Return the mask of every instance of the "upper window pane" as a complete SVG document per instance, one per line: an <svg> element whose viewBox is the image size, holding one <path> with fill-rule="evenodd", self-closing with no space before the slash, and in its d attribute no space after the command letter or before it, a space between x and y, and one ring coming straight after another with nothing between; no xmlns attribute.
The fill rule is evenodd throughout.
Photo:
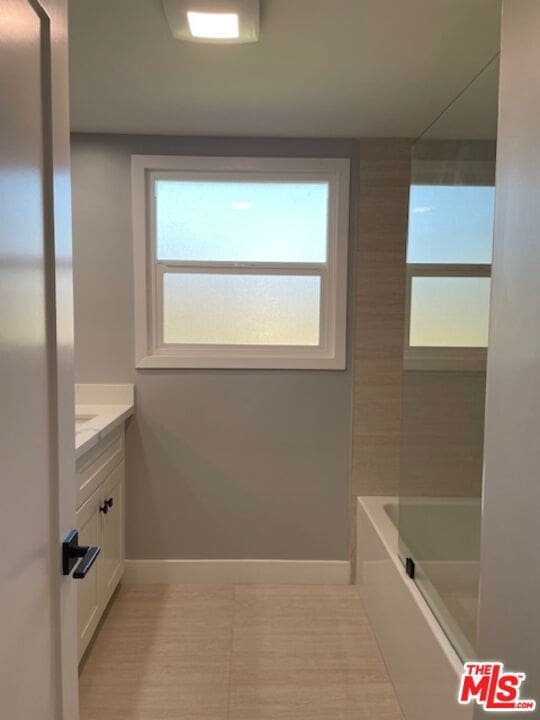
<svg viewBox="0 0 540 720"><path fill-rule="evenodd" d="M282 262L325 263L327 258L328 206L329 187L326 182L258 182L163 180L155 180L157 260L256 262Z"/></svg>
<svg viewBox="0 0 540 720"><path fill-rule="evenodd" d="M407 260L408 263L491 264L492 252L495 188L490 186L412 185L410 196L409 226Z"/></svg>

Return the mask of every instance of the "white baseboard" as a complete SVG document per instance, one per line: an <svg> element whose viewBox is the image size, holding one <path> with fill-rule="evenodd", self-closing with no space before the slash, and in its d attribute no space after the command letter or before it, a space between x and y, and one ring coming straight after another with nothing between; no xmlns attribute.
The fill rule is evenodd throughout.
<svg viewBox="0 0 540 720"><path fill-rule="evenodd" d="M320 584L329 585L345 585L350 583L350 565L348 561L269 560L126 560L123 582L127 584L193 584L204 583L310 585Z"/></svg>

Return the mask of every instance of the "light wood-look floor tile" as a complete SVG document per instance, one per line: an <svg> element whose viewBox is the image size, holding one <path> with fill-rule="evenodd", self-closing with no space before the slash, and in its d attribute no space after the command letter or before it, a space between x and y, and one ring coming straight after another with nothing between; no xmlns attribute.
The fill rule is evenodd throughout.
<svg viewBox="0 0 540 720"><path fill-rule="evenodd" d="M229 586L126 586L121 588L83 664L80 679L81 720L226 720L228 700L234 589Z"/></svg>
<svg viewBox="0 0 540 720"><path fill-rule="evenodd" d="M80 677L81 720L278 720L403 720L392 687L355 587L340 586L125 586L120 589L82 665Z"/></svg>
<svg viewBox="0 0 540 720"><path fill-rule="evenodd" d="M320 720L332 718L347 720L375 719L380 720L399 720L401 716L386 670L355 588L343 587L275 587L253 586L237 588L236 595L231 676L230 720Z"/></svg>

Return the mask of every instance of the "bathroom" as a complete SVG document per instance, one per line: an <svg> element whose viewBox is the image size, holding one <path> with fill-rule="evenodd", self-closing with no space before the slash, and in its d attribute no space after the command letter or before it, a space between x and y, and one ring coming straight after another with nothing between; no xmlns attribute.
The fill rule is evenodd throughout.
<svg viewBox="0 0 540 720"><path fill-rule="evenodd" d="M540 644L537 509L539 504L540 341L536 332L538 303L540 151L536 130L540 113L540 5L530 0L118 0L0 0L2 79L10 111L0 127L3 169L12 167L16 148L43 173L43 258L43 293L34 293L37 269L17 260L38 250L20 248L12 239L35 231L27 197L31 183L3 183L5 227L2 237L2 394L5 398L2 455L8 458L2 524L14 556L2 561L2 605L6 622L0 707L13 720L293 720L406 720L480 718L493 711L485 697L461 695L468 663L488 661L525 675L515 702L540 698ZM503 703L494 716L508 717L518 709ZM39 157L29 159L32 126ZM46 296L41 335L35 317ZM24 444L15 430L27 425ZM16 532L31 517L29 533Z"/></svg>

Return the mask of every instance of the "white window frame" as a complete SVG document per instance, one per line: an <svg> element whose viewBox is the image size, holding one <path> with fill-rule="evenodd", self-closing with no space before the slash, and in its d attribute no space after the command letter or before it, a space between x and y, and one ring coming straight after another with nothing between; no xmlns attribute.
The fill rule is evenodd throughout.
<svg viewBox="0 0 540 720"><path fill-rule="evenodd" d="M132 201L135 308L135 362L138 369L209 368L324 369L338 370L346 368L347 264L348 253L350 160L344 159L204 157L132 155ZM155 231L153 182L162 177L184 179L226 179L240 181L327 182L329 187L327 263L157 261L155 249ZM163 324L162 303L162 273L175 271L238 274L314 275L321 278L320 319L320 342L319 346L197 345L165 345L162 339Z"/></svg>

